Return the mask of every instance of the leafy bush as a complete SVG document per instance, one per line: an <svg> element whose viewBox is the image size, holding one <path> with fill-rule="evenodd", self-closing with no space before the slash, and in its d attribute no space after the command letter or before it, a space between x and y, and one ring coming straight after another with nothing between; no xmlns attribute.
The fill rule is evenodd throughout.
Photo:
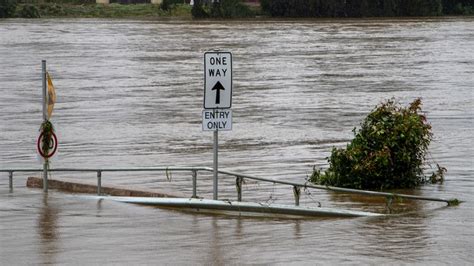
<svg viewBox="0 0 474 266"><path fill-rule="evenodd" d="M0 0L0 18L4 18L13 17L13 16L15 13L17 2L16 0Z"/></svg>
<svg viewBox="0 0 474 266"><path fill-rule="evenodd" d="M37 18L41 17L39 9L35 6L34 5L26 4L27 5L23 5L21 9L19 10L18 15L19 17L26 18Z"/></svg>
<svg viewBox="0 0 474 266"><path fill-rule="evenodd" d="M312 182L325 185L363 189L379 189L412 188L428 181L440 182L446 169L438 166L438 172L430 177L423 176L422 166L430 142L432 138L431 127L426 118L421 112L421 100L417 99L406 108L401 107L390 100L383 103L374 109L364 120L359 131L353 130L355 137L344 149L333 148L332 153L329 159L330 167L325 171L315 169L310 179Z"/></svg>

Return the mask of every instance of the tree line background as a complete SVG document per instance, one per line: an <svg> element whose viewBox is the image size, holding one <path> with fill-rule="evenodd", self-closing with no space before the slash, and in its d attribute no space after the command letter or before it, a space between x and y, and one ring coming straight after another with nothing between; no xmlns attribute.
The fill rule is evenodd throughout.
<svg viewBox="0 0 474 266"><path fill-rule="evenodd" d="M420 16L459 15L474 15L474 0L260 0L262 9L244 4L242 0L222 0L212 3L208 0L194 0L194 5L191 13L194 18L234 18L253 17L263 15L275 17L387 17ZM48 2L48 14L53 16L61 11L62 4L70 4L84 6L95 5L95 0L0 0L0 18L17 16L22 17L39 17L38 7ZM160 8L165 11L184 4L184 0L164 0ZM111 0L111 3L119 2L132 3L150 0ZM18 10L16 4L22 4ZM52 5L54 10L50 10Z"/></svg>
<svg viewBox="0 0 474 266"><path fill-rule="evenodd" d="M474 5L473 0L261 0L262 10L271 16L276 17L386 17L409 16L428 16L451 15L465 15L474 14Z"/></svg>

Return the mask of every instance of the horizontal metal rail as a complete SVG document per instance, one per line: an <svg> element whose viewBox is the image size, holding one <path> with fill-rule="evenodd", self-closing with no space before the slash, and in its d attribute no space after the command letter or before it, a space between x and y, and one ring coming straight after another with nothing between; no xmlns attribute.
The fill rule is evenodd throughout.
<svg viewBox="0 0 474 266"><path fill-rule="evenodd" d="M350 193L371 196L386 197L391 203L391 199L396 198L415 200L433 201L438 202L444 202L450 205L460 202L455 199L448 199L410 195L405 194L381 192L353 189L329 186L325 186L305 183L300 183L263 178L235 172L223 170L218 170L219 173L237 177L236 183L238 195L238 200L241 201L242 183L244 179L248 179L258 181L292 186L295 197L295 204L299 205L299 188L307 188L325 190L337 192ZM93 172L97 173L98 183L98 194L100 194L100 189L102 172L143 172L166 171L191 171L193 174L193 197L197 197L196 192L196 176L198 171L212 172L214 170L209 167L150 167L148 168L63 168L49 169L50 172ZM13 169L0 169L0 172L9 173L10 190L13 190L13 172L42 172L44 169L32 168L15 168Z"/></svg>
<svg viewBox="0 0 474 266"><path fill-rule="evenodd" d="M99 172L97 171L106 172L135 172L158 171L212 171L212 168L204 167L151 167L147 168L57 168L47 170L50 172ZM41 172L44 170L37 168L14 168L12 169L0 169L0 172L7 172L5 173L14 172Z"/></svg>
<svg viewBox="0 0 474 266"><path fill-rule="evenodd" d="M451 200L439 198L418 196L412 195L393 193L381 192L362 190L337 187L330 186L326 186L310 184L304 183L306 184L297 183L293 182L276 180L246 175L234 172L220 170L219 173L221 173L238 177L254 180L266 182L271 182L279 184L283 184L298 187L317 189L326 190L337 192L351 193L372 196L399 198L402 198L414 200L420 200L431 201L444 202L449 204L453 201Z"/></svg>

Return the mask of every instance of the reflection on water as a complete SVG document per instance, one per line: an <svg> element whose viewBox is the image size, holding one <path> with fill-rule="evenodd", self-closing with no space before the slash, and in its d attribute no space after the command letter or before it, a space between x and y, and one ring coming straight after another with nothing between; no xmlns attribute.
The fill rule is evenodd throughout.
<svg viewBox="0 0 474 266"><path fill-rule="evenodd" d="M42 264L55 264L55 256L58 251L58 229L58 214L59 210L55 207L48 204L48 195L44 193L42 202L43 204L39 211L39 215L37 227L40 238L40 249L39 254L41 254Z"/></svg>
<svg viewBox="0 0 474 266"><path fill-rule="evenodd" d="M212 218L212 226L214 230L214 235L213 233L212 238L209 243L210 247L209 251L210 251L209 257L206 262L205 264L219 265L223 265L231 263L230 262L225 260L227 259L221 255L225 253L221 251L222 246L223 248L223 243L220 243L220 239L222 238L222 234L220 234L220 227L218 223L219 218L214 216Z"/></svg>
<svg viewBox="0 0 474 266"><path fill-rule="evenodd" d="M374 253L395 260L400 260L402 255L405 262L416 262L418 256L425 254L425 250L429 249L430 243L429 244L430 239L429 235L425 233L426 226L423 222L423 216L421 217L415 215L414 217L407 217L404 219L397 219L389 218L375 219L370 223L363 224L358 232L363 237L366 249L367 250L360 250L362 256L369 256ZM370 232L370 234L362 233L363 232Z"/></svg>
<svg viewBox="0 0 474 266"><path fill-rule="evenodd" d="M405 199L396 197L376 197L350 193L332 193L330 196L331 201L339 203L347 208L354 207L356 206L366 211L390 214L418 213L427 209L427 205L421 201ZM413 189L414 190L393 190L388 192L403 194L418 196L422 196L422 191Z"/></svg>
<svg viewBox="0 0 474 266"><path fill-rule="evenodd" d="M15 174L15 191L9 194L7 179L0 178L0 256L3 264L96 264L102 262L113 264L268 264L272 263L373 264L423 263L446 264L472 264L471 251L474 237L472 200L474 155L472 142L474 94L473 18L435 18L427 19L338 20L179 22L77 19L73 20L0 20L0 128L0 168L41 166L36 158L35 143L41 118L40 63L45 58L57 89L58 100L53 118L60 144L58 155L52 160L52 167L138 167L183 165L212 166L212 135L201 131L203 52L213 48L232 51L234 60L233 131L220 133L220 167L264 177L303 183L314 165L326 167L331 147L343 147L352 137L351 131L378 102L392 97L405 104L421 96L435 137L430 149L431 157L448 169L445 185L429 185L411 192L420 195L462 199L467 202L457 207L444 208L438 203L405 201L394 203L395 212L412 211L409 215L378 219L320 219L286 220L200 215L90 199L51 191L45 198L41 191L24 188L26 175ZM173 173L170 182L164 173L105 173L102 178L103 185L126 185L175 190L191 195L191 173ZM302 192L301 205L350 208L381 212L387 211L384 200L313 190ZM294 204L292 187L249 181L243 185L243 200ZM219 193L221 198L236 199L235 178L221 175ZM198 196L211 197L211 173L198 173ZM52 177L79 178L94 182L94 174L55 173Z"/></svg>

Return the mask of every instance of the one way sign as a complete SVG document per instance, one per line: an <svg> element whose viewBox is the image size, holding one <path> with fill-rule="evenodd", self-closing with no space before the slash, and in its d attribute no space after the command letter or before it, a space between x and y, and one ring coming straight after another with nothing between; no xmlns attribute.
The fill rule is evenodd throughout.
<svg viewBox="0 0 474 266"><path fill-rule="evenodd" d="M204 69L205 73L204 90L204 109L226 109L231 108L232 96L232 54L229 52L206 52L204 55Z"/></svg>

